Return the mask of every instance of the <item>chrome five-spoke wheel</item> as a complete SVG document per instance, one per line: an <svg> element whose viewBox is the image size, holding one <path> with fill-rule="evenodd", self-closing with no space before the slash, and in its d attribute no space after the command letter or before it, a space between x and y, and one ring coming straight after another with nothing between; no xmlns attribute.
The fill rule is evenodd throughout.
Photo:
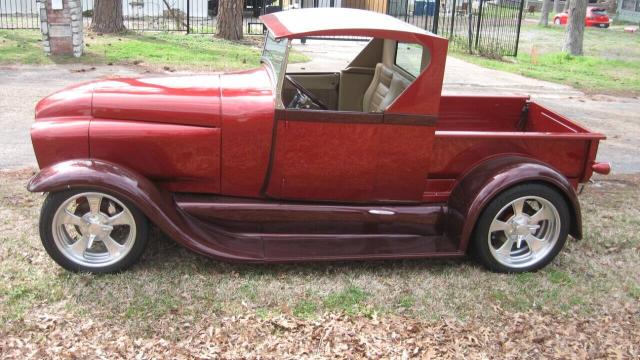
<svg viewBox="0 0 640 360"><path fill-rule="evenodd" d="M489 249L496 260L504 265L514 267L526 267L536 263L540 259L545 257L553 248L558 239L560 232L560 221L558 212L551 202L538 196L526 196L514 200L502 208L494 218L491 224L488 234Z"/></svg>
<svg viewBox="0 0 640 360"><path fill-rule="evenodd" d="M492 270L502 272L515 272L534 271L548 264L562 248L567 238L570 217L568 207L563 196L555 190L545 185L535 183L520 185L509 189L499 195L486 207L477 223L474 239L475 248L480 260Z"/></svg>
<svg viewBox="0 0 640 360"><path fill-rule="evenodd" d="M41 220L41 236L45 247L52 257L65 268L76 271L109 272L116 271L129 265L139 256L146 240L146 220L134 206L106 193L91 191L69 191L67 192L50 194L43 206L43 212Z"/></svg>

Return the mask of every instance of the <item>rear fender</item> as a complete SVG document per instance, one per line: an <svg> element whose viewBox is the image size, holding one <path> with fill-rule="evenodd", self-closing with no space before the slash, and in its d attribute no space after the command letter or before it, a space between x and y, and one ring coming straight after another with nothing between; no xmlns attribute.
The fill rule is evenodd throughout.
<svg viewBox="0 0 640 360"><path fill-rule="evenodd" d="M262 240L258 237L236 235L211 227L184 213L177 208L171 194L160 190L148 179L130 169L106 161L80 159L62 162L45 168L32 178L26 188L31 192L53 192L71 189L88 189L108 192L128 200L141 210L153 223L174 240L195 252L222 260L239 261L260 261L262 257Z"/></svg>
<svg viewBox="0 0 640 360"><path fill-rule="evenodd" d="M502 156L493 158L481 163L465 174L463 178L457 182L449 198L447 222L445 230L450 239L458 243L460 251L466 251L477 221L485 207L501 192L516 185L532 182L536 182L546 184L559 191L565 197L570 211L571 221L569 233L575 238L582 239L582 228L580 206L575 190L564 176L549 166L536 160L520 156Z"/></svg>

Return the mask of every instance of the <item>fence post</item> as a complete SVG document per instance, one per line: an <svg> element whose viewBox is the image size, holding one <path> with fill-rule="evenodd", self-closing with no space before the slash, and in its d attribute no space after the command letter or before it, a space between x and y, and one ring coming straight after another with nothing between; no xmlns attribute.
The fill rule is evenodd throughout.
<svg viewBox="0 0 640 360"><path fill-rule="evenodd" d="M477 18L477 23L476 32L475 37L476 35L475 42L475 48L478 49L480 34L482 17L484 0L480 0L479 5L479 10Z"/></svg>
<svg viewBox="0 0 640 360"><path fill-rule="evenodd" d="M451 10L451 23L450 28L449 39L453 39L454 35L454 26L457 12L456 5L456 0L453 0L453 2Z"/></svg>
<svg viewBox="0 0 640 360"><path fill-rule="evenodd" d="M468 47L468 51L471 55L472 51L473 45L473 6L471 2L471 0L468 0L467 4L468 19L468 23L467 25L468 29L467 33L468 39L467 43Z"/></svg>
<svg viewBox="0 0 640 360"><path fill-rule="evenodd" d="M521 28L521 26L523 11L525 0L521 0L520 4L520 8L518 18L517 30L515 46L514 53L514 57L517 57L518 50L519 44L519 39Z"/></svg>
<svg viewBox="0 0 640 360"><path fill-rule="evenodd" d="M190 32L190 20L191 16L190 11L190 0L185 0L187 1L186 12L187 13L186 24L187 30L186 28L187 36Z"/></svg>
<svg viewBox="0 0 640 360"><path fill-rule="evenodd" d="M432 30L434 34L437 34L438 32L439 15L441 7L441 0L436 0L435 7L434 11L433 24Z"/></svg>

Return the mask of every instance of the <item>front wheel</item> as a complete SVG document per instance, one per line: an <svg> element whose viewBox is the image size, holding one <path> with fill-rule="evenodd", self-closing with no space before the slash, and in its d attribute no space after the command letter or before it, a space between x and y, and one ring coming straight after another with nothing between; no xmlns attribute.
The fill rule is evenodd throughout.
<svg viewBox="0 0 640 360"><path fill-rule="evenodd" d="M481 262L489 269L498 272L513 273L535 271L545 266L553 260L565 244L568 234L570 219L569 209L563 196L555 190L542 184L523 184L509 189L498 195L485 209L479 219L474 234L474 243L476 252Z"/></svg>
<svg viewBox="0 0 640 360"><path fill-rule="evenodd" d="M557 25L561 25L561 20L558 18L557 17L554 21L554 24Z"/></svg>
<svg viewBox="0 0 640 360"><path fill-rule="evenodd" d="M132 265L141 255L146 245L148 234L148 225L146 217L134 206L126 200L107 193L88 190L69 190L49 194L42 207L40 221L40 237L46 251L60 266L71 271L83 271L97 273L108 273L120 271Z"/></svg>

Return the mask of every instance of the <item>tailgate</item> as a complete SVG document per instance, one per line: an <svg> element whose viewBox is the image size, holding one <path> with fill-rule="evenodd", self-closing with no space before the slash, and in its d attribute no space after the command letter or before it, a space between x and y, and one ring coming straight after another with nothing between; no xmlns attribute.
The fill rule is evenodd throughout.
<svg viewBox="0 0 640 360"><path fill-rule="evenodd" d="M585 153L581 158L584 162L583 167L583 171L578 182L587 182L593 173L594 168L600 172L604 172L601 166L596 163L596 157L599 141L607 138L602 134L593 132L581 125L535 102L529 102L528 109L527 119L524 125L524 132L531 134L544 134L549 137L559 140L571 141L582 140L585 145Z"/></svg>

